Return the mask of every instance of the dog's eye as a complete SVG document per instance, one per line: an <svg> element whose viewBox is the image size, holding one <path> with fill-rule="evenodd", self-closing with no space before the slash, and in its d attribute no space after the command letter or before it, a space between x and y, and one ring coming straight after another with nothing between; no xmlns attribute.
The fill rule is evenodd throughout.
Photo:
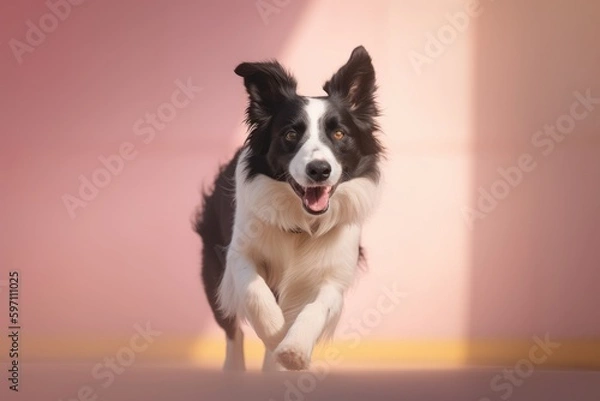
<svg viewBox="0 0 600 401"><path fill-rule="evenodd" d="M333 134L333 138L336 140L340 140L344 138L345 134L344 132L340 130L336 130Z"/></svg>
<svg viewBox="0 0 600 401"><path fill-rule="evenodd" d="M298 136L296 132L292 131L289 131L285 136L285 140L291 142L296 141Z"/></svg>

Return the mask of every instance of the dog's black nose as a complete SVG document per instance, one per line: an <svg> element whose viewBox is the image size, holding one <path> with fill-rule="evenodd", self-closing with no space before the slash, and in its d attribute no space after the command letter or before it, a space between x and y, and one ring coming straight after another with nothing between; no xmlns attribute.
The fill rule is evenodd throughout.
<svg viewBox="0 0 600 401"><path fill-rule="evenodd" d="M310 178L316 182L321 182L325 180L329 177L331 172L331 168L330 164L326 161L322 160L316 160L309 163L306 168L306 173Z"/></svg>

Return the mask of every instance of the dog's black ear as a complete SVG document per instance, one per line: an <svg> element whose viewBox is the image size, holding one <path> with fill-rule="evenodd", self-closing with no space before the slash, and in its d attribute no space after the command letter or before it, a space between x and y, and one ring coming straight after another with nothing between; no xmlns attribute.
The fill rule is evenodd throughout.
<svg viewBox="0 0 600 401"><path fill-rule="evenodd" d="M371 57L363 46L359 46L354 49L349 59L345 65L341 67L323 87L326 93L331 96L337 96L346 101L350 107L351 110L363 115L377 115L377 108L375 102L375 92L377 88L375 80L375 72L372 63Z"/></svg>
<svg viewBox="0 0 600 401"><path fill-rule="evenodd" d="M296 93L297 82L278 62L274 61L269 62L247 63L243 63L237 66L234 71L236 74L244 78L244 83L249 96L250 102L247 111L248 122L252 124L260 124L270 117L281 103L287 99L293 97Z"/></svg>

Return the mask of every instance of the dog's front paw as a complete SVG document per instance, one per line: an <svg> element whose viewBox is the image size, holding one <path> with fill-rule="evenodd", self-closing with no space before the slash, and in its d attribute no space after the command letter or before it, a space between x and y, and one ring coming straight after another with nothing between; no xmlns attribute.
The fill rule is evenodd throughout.
<svg viewBox="0 0 600 401"><path fill-rule="evenodd" d="M309 368L310 364L311 354L310 350L305 350L300 346L283 342L275 349L274 354L275 359L285 368L289 370L305 370Z"/></svg>

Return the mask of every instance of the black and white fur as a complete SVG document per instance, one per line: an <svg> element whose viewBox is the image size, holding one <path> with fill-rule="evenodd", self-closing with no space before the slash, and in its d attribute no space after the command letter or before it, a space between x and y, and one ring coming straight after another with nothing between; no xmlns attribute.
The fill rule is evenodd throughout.
<svg viewBox="0 0 600 401"><path fill-rule="evenodd" d="M243 337L240 322L246 319L266 346L263 370L300 370L309 368L313 348L319 339L332 334L341 314L344 294L353 281L361 255L360 240L362 224L374 207L378 196L379 162L383 149L376 135L378 110L375 100L375 73L369 54L361 45L353 51L350 58L323 87L328 96L307 97L296 94L296 80L276 62L242 63L234 71L243 78L249 97L247 112L248 136L244 145L218 175L212 193L206 194L194 227L203 240L202 275L208 300L218 323L226 331L227 343L226 370L244 370Z"/></svg>

